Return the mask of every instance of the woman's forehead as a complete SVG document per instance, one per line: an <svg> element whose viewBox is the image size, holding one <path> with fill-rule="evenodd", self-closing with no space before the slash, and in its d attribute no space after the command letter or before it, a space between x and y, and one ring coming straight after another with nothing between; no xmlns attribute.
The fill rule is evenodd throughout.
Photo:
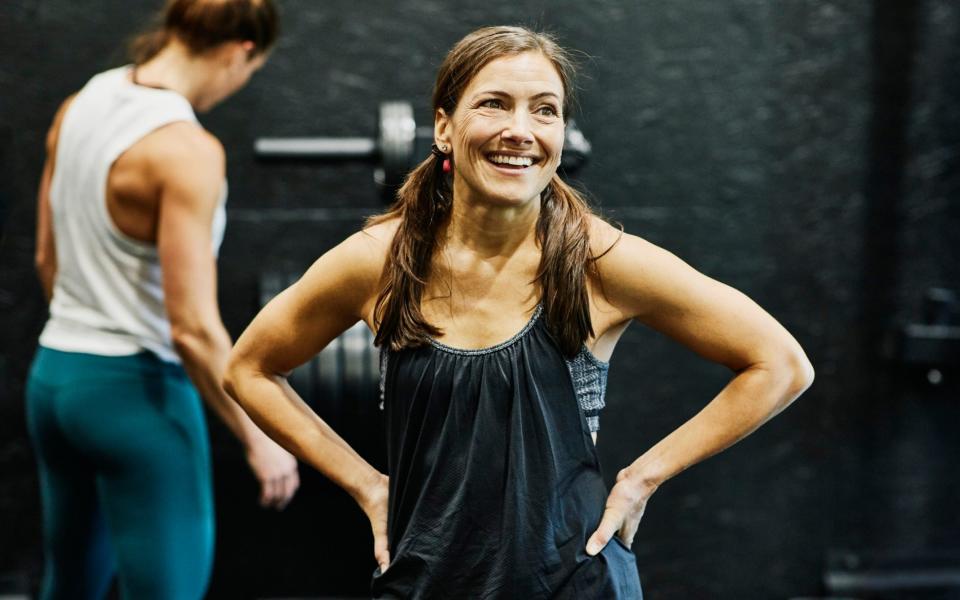
<svg viewBox="0 0 960 600"><path fill-rule="evenodd" d="M491 60L471 79L464 92L464 96L468 96L495 91L510 94L535 95L543 93L551 93L562 100L564 96L563 83L555 65L543 53L531 51L519 54L507 55Z"/></svg>

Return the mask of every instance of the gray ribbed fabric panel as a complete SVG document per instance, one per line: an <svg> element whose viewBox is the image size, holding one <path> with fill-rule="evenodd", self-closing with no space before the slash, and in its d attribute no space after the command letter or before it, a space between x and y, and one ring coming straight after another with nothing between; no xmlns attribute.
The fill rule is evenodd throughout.
<svg viewBox="0 0 960 600"><path fill-rule="evenodd" d="M566 361L580 407L584 414L591 432L597 432L599 428L599 413L605 405L605 393L609 368L609 363L603 362L598 359L584 346L578 354L571 360Z"/></svg>

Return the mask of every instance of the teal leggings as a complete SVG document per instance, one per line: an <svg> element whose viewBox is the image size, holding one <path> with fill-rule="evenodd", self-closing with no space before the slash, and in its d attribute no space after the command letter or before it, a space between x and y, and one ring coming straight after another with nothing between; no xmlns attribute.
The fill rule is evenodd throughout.
<svg viewBox="0 0 960 600"><path fill-rule="evenodd" d="M41 599L100 599L106 594L115 573L122 598L191 600L201 598L207 588L213 557L214 525L208 440L200 398L181 367L160 360L150 353L116 357L57 351L41 347L34 360L27 385L27 422L38 459L43 510L45 569Z"/></svg>

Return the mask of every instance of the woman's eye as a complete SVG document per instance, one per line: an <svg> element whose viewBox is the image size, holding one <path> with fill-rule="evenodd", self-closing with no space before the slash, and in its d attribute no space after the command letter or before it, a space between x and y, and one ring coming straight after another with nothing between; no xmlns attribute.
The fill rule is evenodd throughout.
<svg viewBox="0 0 960 600"><path fill-rule="evenodd" d="M557 111L553 106L546 105L539 108L537 112L542 116L557 116Z"/></svg>
<svg viewBox="0 0 960 600"><path fill-rule="evenodd" d="M483 107L490 108L499 109L503 108L503 104L500 100L496 99L489 99L482 102L480 106Z"/></svg>

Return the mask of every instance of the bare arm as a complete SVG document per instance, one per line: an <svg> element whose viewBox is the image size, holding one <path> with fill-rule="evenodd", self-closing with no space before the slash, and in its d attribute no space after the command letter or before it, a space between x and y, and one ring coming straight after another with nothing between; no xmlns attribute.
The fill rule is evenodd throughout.
<svg viewBox="0 0 960 600"><path fill-rule="evenodd" d="M634 319L666 334L706 358L728 367L734 375L725 388L697 414L648 450L618 474L618 484L611 493L603 523L594 538L601 548L617 530L628 543L632 540L647 498L662 483L691 466L723 450L749 434L789 405L813 382L813 369L797 341L771 316L745 295L696 271L674 255L635 236L625 235L598 264L608 301L626 319Z"/></svg>
<svg viewBox="0 0 960 600"><path fill-rule="evenodd" d="M65 100L57 111L52 124L47 134L45 144L46 156L37 195L37 215L35 265L47 302L52 299L53 285L57 269L56 251L49 197L51 181L54 172L59 132L63 117L74 97L73 95Z"/></svg>
<svg viewBox="0 0 960 600"><path fill-rule="evenodd" d="M165 304L170 319L173 343L191 379L206 402L244 446L248 461L261 484L261 503L281 508L289 500L299 483L295 460L268 438L226 394L220 385L231 347L231 340L221 320L217 302L215 260L212 247L212 224L224 177L225 160L222 147L213 137L191 124L177 123L155 133L152 141L156 147L154 168L159 175L161 196L157 243L163 277Z"/></svg>
<svg viewBox="0 0 960 600"><path fill-rule="evenodd" d="M335 432L307 406L286 381L285 374L311 358L339 334L370 312L385 254L385 242L367 232L359 232L317 260L299 281L276 297L258 314L238 340L230 360L224 387L263 429L286 448L318 470L350 494L370 518L375 538L375 555L383 570L389 562L386 540L386 478L362 458Z"/></svg>

